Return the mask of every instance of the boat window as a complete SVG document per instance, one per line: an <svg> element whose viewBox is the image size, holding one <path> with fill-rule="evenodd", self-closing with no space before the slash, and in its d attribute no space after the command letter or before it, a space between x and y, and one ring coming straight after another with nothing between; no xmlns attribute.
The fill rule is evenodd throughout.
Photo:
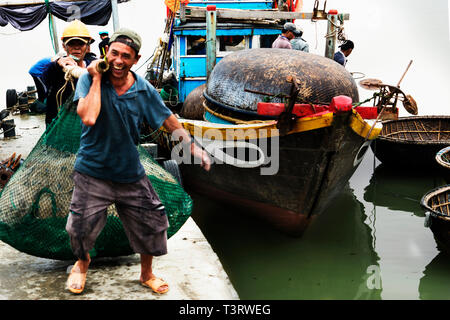
<svg viewBox="0 0 450 320"><path fill-rule="evenodd" d="M206 55L206 41L205 37L199 36L187 36L187 55Z"/></svg>
<svg viewBox="0 0 450 320"><path fill-rule="evenodd" d="M278 36L279 35L262 35L260 36L260 40L259 47L262 48L270 48L272 47L272 43L275 41Z"/></svg>
<svg viewBox="0 0 450 320"><path fill-rule="evenodd" d="M237 51L246 49L246 38L243 36L220 36L218 37L219 45L219 51L222 52L224 51L227 52Z"/></svg>

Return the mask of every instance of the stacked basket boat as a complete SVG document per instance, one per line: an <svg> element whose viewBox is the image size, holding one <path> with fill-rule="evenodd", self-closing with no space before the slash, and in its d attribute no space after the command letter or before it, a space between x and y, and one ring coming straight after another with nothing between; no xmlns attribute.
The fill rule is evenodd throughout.
<svg viewBox="0 0 450 320"><path fill-rule="evenodd" d="M439 248L445 252L450 253L450 185L446 185L429 191L422 199L421 204L422 208L426 211L426 215L425 226L430 228L432 231ZM442 166L450 171L450 146L449 146L439 151L436 155L436 161Z"/></svg>

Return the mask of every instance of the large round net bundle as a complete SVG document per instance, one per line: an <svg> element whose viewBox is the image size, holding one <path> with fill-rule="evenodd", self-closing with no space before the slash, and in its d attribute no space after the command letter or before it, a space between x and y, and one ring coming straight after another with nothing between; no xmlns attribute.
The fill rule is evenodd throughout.
<svg viewBox="0 0 450 320"><path fill-rule="evenodd" d="M0 239L20 251L32 255L45 258L64 260L74 259L70 245L69 237L65 229L73 188L72 174L76 156L80 143L81 128L80 120L71 96L62 107L57 119L52 124L43 134L27 158L8 182L0 194ZM192 208L192 200L171 174L164 170L159 164L155 162L143 147L138 146L141 161L149 178L166 209L170 225L168 232L168 237L174 235L190 216ZM96 242L94 249L90 253L91 257L111 257L133 254L114 205L108 209L108 216L106 225Z"/></svg>

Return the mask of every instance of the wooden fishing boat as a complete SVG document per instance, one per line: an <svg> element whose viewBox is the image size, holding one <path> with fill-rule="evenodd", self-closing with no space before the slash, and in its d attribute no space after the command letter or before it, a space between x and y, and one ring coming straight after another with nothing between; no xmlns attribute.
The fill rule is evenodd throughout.
<svg viewBox="0 0 450 320"><path fill-rule="evenodd" d="M325 209L348 181L362 160L371 143L381 131L381 125L374 120L363 119L362 114L366 117L371 112L364 112L364 106L357 110L352 99L358 99L358 93L353 79L345 69L328 58L293 51L278 49L250 49L229 54L216 65L206 85L204 106L214 109L219 116L220 107L237 110L244 110L249 118L227 123L219 123L182 118L178 119L201 147L207 150L214 163L208 173L184 154L181 145L176 145L170 135L161 128L158 143L179 162L185 188L211 197L247 208L249 213L255 213L281 231L294 235L300 235L317 215ZM268 106L263 101L266 93L277 90L274 95L285 97L289 101L282 109L278 109L280 101L271 102L272 115L263 110ZM304 100L306 95L319 95L314 100L326 101L331 98L330 105L296 104L297 99ZM270 58L274 52L288 64L274 68L278 63ZM308 76L315 72L320 83L320 87ZM376 108L367 107L367 111L372 111L372 119L377 117ZM240 72L236 74L231 66L240 67ZM266 92L261 95L259 87L265 88ZM293 69L290 64L303 67ZM256 118L257 110L263 118ZM342 93L353 97L343 95L330 97ZM297 83L302 78L302 86ZM328 86L332 90L322 90Z"/></svg>
<svg viewBox="0 0 450 320"><path fill-rule="evenodd" d="M260 10L217 11L217 20L209 18L216 9L209 7L201 12L188 7L190 15L174 17L174 24L166 26L167 33L172 30L173 37L170 63L162 63L157 69L152 63L148 68L147 79L161 88L165 82L164 75L155 73L166 65L172 65L174 77L167 81L177 80L178 101L182 104L179 121L199 145L209 153L213 162L210 172L206 172L188 156L189 152L161 127L152 135L166 155L179 163L185 189L240 206L268 222L277 229L292 235L301 235L314 218L323 211L343 188L362 160L371 143L381 131L381 125L374 120L378 114L377 107L357 108L359 96L356 84L350 73L332 59L295 50L272 49L271 44L280 33L283 26L273 17L302 18L302 14ZM224 2L206 0L205 4L215 4L219 9ZM241 1L229 1L230 9ZM258 15L268 15L265 23ZM232 15L239 15L239 19L233 21ZM216 63L212 69L207 61Z"/></svg>
<svg viewBox="0 0 450 320"><path fill-rule="evenodd" d="M450 169L450 146L440 150L436 155L436 160L439 164L445 168L446 168Z"/></svg>
<svg viewBox="0 0 450 320"><path fill-rule="evenodd" d="M362 160L370 144L379 134L381 127L370 124L351 108L335 112L328 112L298 119L286 135L281 136L275 121L252 124L220 124L197 120L179 119L185 129L189 131L193 138L209 152L214 162L210 171L206 172L196 163L179 157L184 186L189 191L196 191L207 196L246 207L250 213L255 213L281 231L294 235L300 235L317 215L322 212L348 181ZM178 151L170 135L163 130L158 137L160 145L165 147L172 155L172 159L177 159ZM249 156L252 151L257 153L256 159Z"/></svg>
<svg viewBox="0 0 450 320"><path fill-rule="evenodd" d="M450 254L450 185L446 185L428 192L421 200L421 206L426 212L426 217L425 226L429 227L433 233L435 239L440 249Z"/></svg>
<svg viewBox="0 0 450 320"><path fill-rule="evenodd" d="M414 116L410 117L403 117L396 120L383 121L383 128L381 134L371 147L377 158L386 165L398 167L421 168L426 169L439 167L435 159L437 153L443 148L450 145L450 116Z"/></svg>

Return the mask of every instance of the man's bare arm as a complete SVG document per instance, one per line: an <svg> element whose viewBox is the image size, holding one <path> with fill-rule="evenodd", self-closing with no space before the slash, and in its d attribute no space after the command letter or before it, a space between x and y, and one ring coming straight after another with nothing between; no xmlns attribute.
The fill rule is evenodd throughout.
<svg viewBox="0 0 450 320"><path fill-rule="evenodd" d="M95 124L100 112L101 106L101 79L102 75L96 70L97 63L102 60L98 60L93 62L89 65L88 70L92 78L92 84L90 88L89 92L85 98L80 98L78 104L77 108L77 112L81 119L83 123L87 126L92 126Z"/></svg>
<svg viewBox="0 0 450 320"><path fill-rule="evenodd" d="M171 134L172 133L177 130L177 133L180 138L181 143L185 144L190 143L190 151L193 156L201 160L201 165L206 171L210 171L211 161L208 155L206 151L205 151L197 145L194 142L191 138L190 134L183 128L181 124L173 114L165 120L163 124L164 128L168 130Z"/></svg>

